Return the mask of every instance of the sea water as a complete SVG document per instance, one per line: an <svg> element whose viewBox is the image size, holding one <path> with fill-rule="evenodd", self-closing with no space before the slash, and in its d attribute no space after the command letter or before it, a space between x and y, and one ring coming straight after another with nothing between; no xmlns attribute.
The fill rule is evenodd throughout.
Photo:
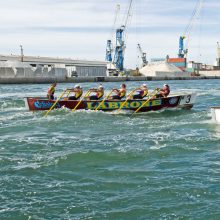
<svg viewBox="0 0 220 220"><path fill-rule="evenodd" d="M53 110L47 118L43 117L45 112L31 112L26 109L23 99L27 96L45 96L47 89L49 85L36 84L30 85L0 85L0 219L103 219L220 219L220 126L211 123L210 106L220 105L220 80L197 80L193 81L168 81L172 92L197 92L197 101L192 110L169 109L156 112L140 113L131 118L127 111L120 114L88 111L80 111L72 112L67 109ZM72 88L74 84L58 84L56 93L57 97L66 88ZM165 81L145 82L151 90L163 85ZM119 87L121 83L103 83L106 91ZM126 82L128 90L132 90L144 82ZM81 86L86 90L99 84L95 83L82 83Z"/></svg>

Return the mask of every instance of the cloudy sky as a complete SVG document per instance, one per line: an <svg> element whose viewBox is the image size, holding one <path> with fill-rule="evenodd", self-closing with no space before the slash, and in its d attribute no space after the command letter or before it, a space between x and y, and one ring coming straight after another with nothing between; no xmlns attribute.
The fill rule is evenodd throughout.
<svg viewBox="0 0 220 220"><path fill-rule="evenodd" d="M116 5L120 4L121 9L119 18L117 24L119 26L123 24L123 19L128 6L129 0L6 0L0 0L0 54L19 54L20 50L19 45L23 45L25 55L41 56L70 57L76 59L99 60L105 60L105 55L106 41L111 35ZM178 42L179 36L183 34L185 28L188 24L194 8L198 0L134 0L131 22L128 28L127 43L125 58L125 65L128 67L136 67L139 63L137 47L137 43L141 44L143 50L147 52L147 58L163 58L168 54L172 57L177 56L178 50ZM220 40L220 0L205 0L199 17L195 21L195 25L191 32L189 44L189 59L203 62L213 64L216 57L216 42Z"/></svg>

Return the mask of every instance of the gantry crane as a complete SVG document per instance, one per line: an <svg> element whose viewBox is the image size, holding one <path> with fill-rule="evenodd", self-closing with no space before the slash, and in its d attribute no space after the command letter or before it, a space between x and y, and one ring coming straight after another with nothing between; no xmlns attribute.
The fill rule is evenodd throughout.
<svg viewBox="0 0 220 220"><path fill-rule="evenodd" d="M139 43L137 45L139 53L140 53L142 61L142 67L146 66L148 63L148 61L146 59L146 53L144 52L143 51Z"/></svg>
<svg viewBox="0 0 220 220"><path fill-rule="evenodd" d="M192 29L196 20L199 16L203 5L204 0L198 0L194 9L192 15L188 24L186 28L185 29L184 33L179 39L179 50L178 57L181 58L186 58L188 53L189 44L190 36ZM184 46L184 41L186 38L186 43Z"/></svg>
<svg viewBox="0 0 220 220"><path fill-rule="evenodd" d="M218 57L216 58L220 59L220 45L218 41L217 44L217 55Z"/></svg>
<svg viewBox="0 0 220 220"><path fill-rule="evenodd" d="M127 32L128 25L130 21L132 14L131 15L132 4L133 0L130 0L127 14L125 20L124 24L119 28L116 31L116 40L115 51L113 63L114 63L116 67L119 71L123 71L124 69L124 55L126 46Z"/></svg>
<svg viewBox="0 0 220 220"><path fill-rule="evenodd" d="M114 33L116 28L115 28L118 17L120 10L120 6L121 5L117 4L116 7L114 20L113 27L112 27L110 39L107 40L106 52L106 56L105 60L111 62L112 62L112 58L113 46L112 44L113 36Z"/></svg>
<svg viewBox="0 0 220 220"><path fill-rule="evenodd" d="M220 64L220 45L218 41L217 43L217 65L219 68Z"/></svg>

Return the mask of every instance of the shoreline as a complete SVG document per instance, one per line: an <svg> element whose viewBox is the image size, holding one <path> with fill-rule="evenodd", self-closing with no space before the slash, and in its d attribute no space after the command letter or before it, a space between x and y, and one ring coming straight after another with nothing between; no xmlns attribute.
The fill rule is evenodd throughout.
<svg viewBox="0 0 220 220"><path fill-rule="evenodd" d="M201 80L216 79L220 79L220 76L204 76L184 77L166 77L146 76L124 76L122 77L79 77L69 78L49 77L45 77L39 78L41 77L27 78L0 78L0 84L46 84L55 82L60 83L73 83L92 82L115 82L136 81L154 81L175 80Z"/></svg>

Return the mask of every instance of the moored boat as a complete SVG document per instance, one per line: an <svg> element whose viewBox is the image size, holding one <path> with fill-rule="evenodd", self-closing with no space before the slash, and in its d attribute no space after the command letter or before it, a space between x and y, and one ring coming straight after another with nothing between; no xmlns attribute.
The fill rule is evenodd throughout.
<svg viewBox="0 0 220 220"><path fill-rule="evenodd" d="M215 123L219 123L220 125L220 106L215 106L217 107L211 107L211 109L212 121Z"/></svg>
<svg viewBox="0 0 220 220"><path fill-rule="evenodd" d="M146 101L148 99L136 100L127 100L125 104L125 100L106 100L102 101L102 100L93 101L83 100L79 101L71 100L60 99L53 108L57 108L56 109L65 107L66 108L80 110L80 109L89 110L95 110L98 106L98 110L107 111L112 111L117 110L121 108L124 110L129 110L136 111L138 108L140 112L156 111L165 108L176 108L191 109L195 103L196 97L196 93L191 94L187 94L171 95L165 98L152 98ZM26 97L25 100L27 108L31 111L48 110L55 104L56 100L49 100L44 97Z"/></svg>

